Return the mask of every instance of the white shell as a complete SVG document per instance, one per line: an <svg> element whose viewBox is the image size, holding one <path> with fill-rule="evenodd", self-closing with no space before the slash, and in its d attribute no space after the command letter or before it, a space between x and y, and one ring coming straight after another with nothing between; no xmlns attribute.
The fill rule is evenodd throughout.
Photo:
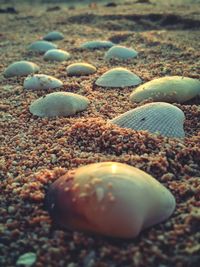
<svg viewBox="0 0 200 267"><path fill-rule="evenodd" d="M105 53L105 57L103 57L107 60L114 59L122 60L126 60L130 59L135 58L138 54L134 49L125 47L124 46L116 45L114 46L113 46Z"/></svg>
<svg viewBox="0 0 200 267"><path fill-rule="evenodd" d="M35 74L37 75L29 76L24 80L24 84L23 85L25 89L33 89L37 90L46 89L52 89L62 87L63 83L60 80L48 75L42 74Z"/></svg>
<svg viewBox="0 0 200 267"><path fill-rule="evenodd" d="M142 81L137 75L126 69L121 67L117 67L117 68L110 69L110 70L106 72L100 77L96 80L95 84L102 87L113 87L113 88L117 87L121 87L121 88L129 86L137 85L141 83Z"/></svg>
<svg viewBox="0 0 200 267"><path fill-rule="evenodd" d="M33 51L31 52L44 53L47 51L51 49L56 49L57 47L58 46L50 42L46 41L36 41L34 42L30 45L29 44L28 50Z"/></svg>
<svg viewBox="0 0 200 267"><path fill-rule="evenodd" d="M67 70L68 75L80 76L83 75L88 75L92 74L96 72L96 67L90 64L86 63L73 63L68 66L66 70Z"/></svg>
<svg viewBox="0 0 200 267"><path fill-rule="evenodd" d="M170 77L164 77L156 79L153 80L143 84L135 89L133 91L130 96L131 101L134 102L140 102L146 99L150 98L154 101L159 101L172 102L170 103L177 102L182 103L191 99L195 97L199 94L200 94L200 81L196 79L186 77L176 76L172 76Z"/></svg>
<svg viewBox="0 0 200 267"><path fill-rule="evenodd" d="M59 49L50 49L52 50L48 50L44 55L44 59L50 61L63 61L67 60L71 57L69 53L66 51Z"/></svg>
<svg viewBox="0 0 200 267"><path fill-rule="evenodd" d="M4 73L4 76L7 77L22 76L26 76L32 73L38 72L39 70L39 66L32 62L26 61L18 61L9 65L6 69Z"/></svg>
<svg viewBox="0 0 200 267"><path fill-rule="evenodd" d="M100 49L109 48L113 46L115 44L109 41L93 40L95 41L90 41L83 43L80 47L80 48L89 49Z"/></svg>
<svg viewBox="0 0 200 267"><path fill-rule="evenodd" d="M47 94L47 95L36 100L30 105L29 109L32 114L41 117L49 117L64 116L68 116L73 115L78 112L84 110L88 107L89 101L86 97L77 94L66 92L55 92L53 93Z"/></svg>
<svg viewBox="0 0 200 267"><path fill-rule="evenodd" d="M167 219L173 212L175 208L175 200L171 192L151 176L137 168L125 164L114 162L104 162L87 165L76 169L73 174L66 174L54 182L47 195L47 203L50 213L61 226L71 229L88 231L102 234L108 236L123 238L132 238L137 236L141 230Z"/></svg>
<svg viewBox="0 0 200 267"><path fill-rule="evenodd" d="M64 36L61 32L55 31L51 31L53 32L50 32L42 38L45 40L50 41L62 40L64 37Z"/></svg>
<svg viewBox="0 0 200 267"><path fill-rule="evenodd" d="M136 130L146 130L152 133L158 133L162 135L167 137L184 138L185 134L184 132L183 125L185 118L185 116L182 110L175 106L164 102L156 102L154 103L149 103L131 110L109 121L110 123L115 124L123 128L130 128Z"/></svg>

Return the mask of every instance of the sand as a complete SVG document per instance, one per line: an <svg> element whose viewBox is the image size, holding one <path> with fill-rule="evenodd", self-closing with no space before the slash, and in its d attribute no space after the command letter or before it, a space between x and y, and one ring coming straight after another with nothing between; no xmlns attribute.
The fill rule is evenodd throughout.
<svg viewBox="0 0 200 267"><path fill-rule="evenodd" d="M181 105L173 103L185 112L186 118L184 126L186 136L185 140L169 139L140 131L121 129L116 126L106 124L106 120L111 119L120 114L149 101L138 104L131 104L128 98L133 88L115 89L100 88L94 85L95 80L111 67L120 66L128 68L142 78L144 82L167 75L181 75L200 79L198 58L200 58L199 46L200 38L199 30L200 22L198 1L165 1L151 1L155 4L135 4L134 1L127 0L115 7L104 7L105 3L95 5L55 4L18 4L14 6L18 13L0 13L0 33L0 91L1 95L0 112L1 135L0 166L0 266L9 267L16 266L17 259L27 252L34 252L37 257L33 266L40 267L46 266L59 267L171 267L197 267L200 261L200 209L200 99L198 98ZM138 238L128 240L115 239L78 232L67 231L56 226L47 213L44 203L45 193L51 183L68 170L90 163L111 160L129 164L139 168L154 176L175 195L177 203L176 210L170 219L142 232ZM64 87L53 91L63 90L87 96L92 102L87 110L69 118L39 118L29 114L28 107L32 101L52 91L25 91L22 86L24 78L14 78L5 79L2 74L5 68L11 63L18 60L31 60L40 66L40 73L54 76L63 81ZM62 31L66 39L56 42L60 48L72 53L72 59L63 63L45 62L41 56L28 53L27 48L30 43L42 37L52 30ZM81 43L98 38L110 40L119 44L133 48L140 53L136 59L122 63L115 61L108 63L103 60L105 50L83 51L77 49ZM66 68L70 63L85 61L97 66L97 72L89 76L77 77L67 77ZM1 8L6 8L13 5L4 4Z"/></svg>

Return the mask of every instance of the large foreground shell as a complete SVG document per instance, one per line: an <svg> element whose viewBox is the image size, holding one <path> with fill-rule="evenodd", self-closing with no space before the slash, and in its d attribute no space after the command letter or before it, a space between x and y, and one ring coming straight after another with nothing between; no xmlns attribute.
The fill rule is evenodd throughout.
<svg viewBox="0 0 200 267"><path fill-rule="evenodd" d="M46 41L36 41L34 42L33 43L29 45L28 50L32 51L33 52L40 53L44 53L49 50L52 49L56 49L57 47L58 46L50 42Z"/></svg>
<svg viewBox="0 0 200 267"><path fill-rule="evenodd" d="M93 40L95 41L90 41L83 43L80 47L84 49L100 49L109 48L113 46L115 44L109 41Z"/></svg>
<svg viewBox="0 0 200 267"><path fill-rule="evenodd" d="M54 77L48 75L42 74L35 74L37 75L29 76L24 80L24 84L23 85L25 89L33 89L37 90L48 89L60 88L63 84L60 80Z"/></svg>
<svg viewBox="0 0 200 267"><path fill-rule="evenodd" d="M98 233L109 236L124 238L131 238L137 236L141 230L167 219L173 213L175 206L175 200L172 194L154 178L146 173L138 169L128 165L114 162L104 162L102 163L90 164L67 173L52 184L46 198L49 211L58 224L69 229L81 230Z"/></svg>
<svg viewBox="0 0 200 267"><path fill-rule="evenodd" d="M135 89L133 91L131 95L130 96L131 101L134 102L140 102L146 99L150 98L155 101L176 102L182 103L191 99L195 97L199 94L200 94L200 81L196 79L186 77L176 76L172 76L170 77L164 77L156 79L153 80L143 84Z"/></svg>
<svg viewBox="0 0 200 267"><path fill-rule="evenodd" d="M106 72L100 77L96 80L95 84L102 87L112 87L114 88L119 87L123 88L124 87L137 85L141 83L142 81L137 75L126 69L121 67L116 67L118 68L114 68Z"/></svg>
<svg viewBox="0 0 200 267"><path fill-rule="evenodd" d="M28 75L39 71L39 66L32 62L28 61L18 61L9 65L6 69L4 73L4 76L7 77L22 76L26 76Z"/></svg>
<svg viewBox="0 0 200 267"><path fill-rule="evenodd" d="M116 45L114 46L112 46L105 54L105 58L106 60L115 59L122 60L126 60L134 58L138 55L137 51L133 50L135 49L124 47L125 46Z"/></svg>
<svg viewBox="0 0 200 267"><path fill-rule="evenodd" d="M162 102L152 103L146 104L142 106L131 110L109 121L110 123L115 124L123 128L130 128L136 130L146 130L152 133L158 133L164 136L169 137L184 138L185 135L183 127L185 116L182 110L170 104Z"/></svg>
<svg viewBox="0 0 200 267"><path fill-rule="evenodd" d="M78 112L86 109L89 103L89 100L85 97L77 94L65 92L55 92L53 93L47 94L47 95L36 100L30 105L29 109L32 114L41 117L49 117L64 116L68 116L73 115Z"/></svg>

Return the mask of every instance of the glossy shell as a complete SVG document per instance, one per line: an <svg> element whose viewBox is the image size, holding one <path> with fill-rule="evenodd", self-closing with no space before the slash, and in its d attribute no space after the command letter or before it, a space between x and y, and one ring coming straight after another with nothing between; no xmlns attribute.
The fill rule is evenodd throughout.
<svg viewBox="0 0 200 267"><path fill-rule="evenodd" d="M184 132L183 125L185 118L183 111L176 107L170 104L162 102L152 103L146 104L142 106L131 110L109 121L111 123L123 128L130 128L136 130L146 130L152 133L157 133L167 137L184 138L185 134Z"/></svg>
<svg viewBox="0 0 200 267"><path fill-rule="evenodd" d="M49 50L52 49L56 49L57 47L58 46L50 42L46 41L35 41L37 42L33 42L30 46L29 44L28 50L32 51L33 52L40 53L44 53Z"/></svg>
<svg viewBox="0 0 200 267"><path fill-rule="evenodd" d="M83 43L80 47L80 48L87 49L100 49L109 48L113 46L115 44L109 41L93 40L95 41L90 41Z"/></svg>
<svg viewBox="0 0 200 267"><path fill-rule="evenodd" d="M102 87L110 87L114 88L119 87L123 88L124 87L132 86L140 84L142 81L137 75L126 69L121 67L117 67L117 68L110 69L110 70L106 72L100 77L96 80L95 84Z"/></svg>
<svg viewBox="0 0 200 267"><path fill-rule="evenodd" d="M42 38L45 40L48 41L54 41L61 40L65 37L64 36L61 32L55 31L51 31L53 32L50 32Z"/></svg>
<svg viewBox="0 0 200 267"><path fill-rule="evenodd" d="M44 59L50 61L64 61L70 59L71 56L70 55L68 52L60 49L50 49L52 50L48 50L44 55Z"/></svg>
<svg viewBox="0 0 200 267"><path fill-rule="evenodd" d="M105 53L105 57L103 57L107 60L114 59L122 60L126 60L135 58L138 54L134 49L125 47L124 46L116 45L114 46L113 46Z"/></svg>
<svg viewBox="0 0 200 267"><path fill-rule="evenodd" d="M96 72L96 67L90 64L86 63L73 63L68 66L66 70L67 70L68 75L73 76L73 75L75 76L88 75L92 74Z"/></svg>
<svg viewBox="0 0 200 267"><path fill-rule="evenodd" d="M4 76L8 78L8 77L21 76L26 76L32 73L38 72L39 70L39 66L32 62L26 61L18 61L9 65L6 69L4 73Z"/></svg>
<svg viewBox="0 0 200 267"><path fill-rule="evenodd" d="M30 105L29 109L32 114L41 117L49 117L64 116L68 116L73 115L78 112L84 110L88 107L89 101L86 97L77 94L65 92L55 92L53 93L47 94L47 95L36 100Z"/></svg>
<svg viewBox="0 0 200 267"><path fill-rule="evenodd" d="M46 202L50 213L58 224L69 229L87 231L102 234L108 236L124 238L129 238L136 237L142 229L146 228L167 219L173 213L175 206L175 200L172 194L154 178L146 173L138 169L128 165L114 162L104 162L87 165L79 168L74 171L70 171L65 175L61 177L52 184L46 198Z"/></svg>
<svg viewBox="0 0 200 267"><path fill-rule="evenodd" d="M29 76L24 80L24 85L23 83L24 88L29 90L32 89L38 90L47 89L51 89L58 88L62 87L63 83L58 79L57 79L54 77L48 75L40 74L35 74L37 75Z"/></svg>
<svg viewBox="0 0 200 267"><path fill-rule="evenodd" d="M200 81L196 79L186 77L176 76L172 76L170 77L164 77L156 79L153 80L143 84L135 89L133 91L131 95L130 94L130 98L132 102L140 102L146 99L150 98L154 101L163 101L172 103L175 102L182 103L191 99L195 97L199 94L200 94Z"/></svg>

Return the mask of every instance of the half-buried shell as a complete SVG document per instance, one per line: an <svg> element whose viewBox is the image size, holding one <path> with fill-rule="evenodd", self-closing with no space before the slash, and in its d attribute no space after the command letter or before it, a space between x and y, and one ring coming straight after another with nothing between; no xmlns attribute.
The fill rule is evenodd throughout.
<svg viewBox="0 0 200 267"><path fill-rule="evenodd" d="M122 60L127 60L135 58L138 54L138 52L131 48L123 47L125 46L116 45L114 46L113 46L105 53L105 57L103 57L107 60L115 59Z"/></svg>
<svg viewBox="0 0 200 267"><path fill-rule="evenodd" d="M80 48L87 49L100 49L109 48L113 46L115 44L110 41L105 41L97 40L93 40L95 41L90 41L83 43L80 47Z"/></svg>
<svg viewBox="0 0 200 267"><path fill-rule="evenodd" d="M123 88L125 87L137 85L141 83L143 81L138 76L125 68L119 67L108 70L107 72L106 72L96 80L95 84L102 87L107 87L116 88L118 87Z"/></svg>
<svg viewBox="0 0 200 267"><path fill-rule="evenodd" d="M63 83L58 79L54 77L48 75L42 74L35 74L37 75L29 76L24 80L24 84L23 85L25 89L30 89L41 90L58 88L62 87Z"/></svg>
<svg viewBox="0 0 200 267"><path fill-rule="evenodd" d="M180 138L184 138L185 134L184 132L183 125L185 118L184 112L177 107L168 103L160 102L154 103L149 103L126 112L111 120L109 122L123 128L128 128L136 130L146 130L152 133L156 133L168 137Z"/></svg>
<svg viewBox="0 0 200 267"><path fill-rule="evenodd" d="M89 101L86 97L77 94L66 92L55 92L53 93L47 94L47 95L36 100L30 105L29 109L32 114L41 117L49 117L64 116L68 116L73 115L78 112L84 110L88 107Z"/></svg>
<svg viewBox="0 0 200 267"><path fill-rule="evenodd" d="M39 66L32 62L28 61L18 61L9 65L4 72L4 76L8 78L10 77L19 76L26 76L28 75L39 71Z"/></svg>
<svg viewBox="0 0 200 267"><path fill-rule="evenodd" d="M73 75L75 76L88 75L92 74L96 72L96 67L90 64L82 62L78 63L74 63L69 65L66 70L67 70L68 75L73 76Z"/></svg>
<svg viewBox="0 0 200 267"><path fill-rule="evenodd" d="M195 97L199 94L200 94L200 81L196 79L186 77L176 76L172 76L170 77L164 77L156 79L153 80L143 84L135 89L133 91L130 96L131 101L134 102L140 102L147 99L151 98L154 101L163 101L172 103L174 102L183 103Z"/></svg>
<svg viewBox="0 0 200 267"><path fill-rule="evenodd" d="M57 223L63 227L74 230L80 230L92 232L114 237L125 238L132 238L137 236L141 230L167 219L173 212L175 208L175 200L172 194L154 178L146 173L134 167L124 164L113 162L104 162L100 163L90 164L67 173L52 184L47 194L46 201L47 206L50 213Z"/></svg>
<svg viewBox="0 0 200 267"><path fill-rule="evenodd" d="M58 46L50 42L46 41L37 41L33 42L33 43L29 45L28 50L29 50L33 52L40 53L44 53L51 49L56 49L57 47Z"/></svg>
<svg viewBox="0 0 200 267"><path fill-rule="evenodd" d="M64 36L61 32L57 31L54 31L50 32L42 38L45 40L48 41L54 41L61 40L65 37Z"/></svg>
<svg viewBox="0 0 200 267"><path fill-rule="evenodd" d="M51 61L63 61L67 60L71 57L69 53L66 51L59 49L50 49L52 50L48 50L44 55L44 60Z"/></svg>

